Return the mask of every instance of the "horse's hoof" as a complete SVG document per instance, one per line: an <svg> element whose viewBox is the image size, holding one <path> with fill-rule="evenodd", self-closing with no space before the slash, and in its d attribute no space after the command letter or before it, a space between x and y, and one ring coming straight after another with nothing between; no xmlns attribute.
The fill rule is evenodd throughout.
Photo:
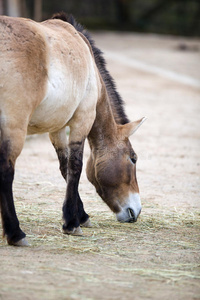
<svg viewBox="0 0 200 300"><path fill-rule="evenodd" d="M89 219L85 222L81 224L81 226L91 228L92 226L92 224L89 218L87 218Z"/></svg>
<svg viewBox="0 0 200 300"><path fill-rule="evenodd" d="M9 245L17 246L22 247L28 247L29 245L29 244L26 238L23 238L17 242L9 242Z"/></svg>
<svg viewBox="0 0 200 300"><path fill-rule="evenodd" d="M73 235L82 236L83 234L83 232L81 228L80 227L80 226L76 228L73 228L73 230L63 229L63 233L66 234Z"/></svg>

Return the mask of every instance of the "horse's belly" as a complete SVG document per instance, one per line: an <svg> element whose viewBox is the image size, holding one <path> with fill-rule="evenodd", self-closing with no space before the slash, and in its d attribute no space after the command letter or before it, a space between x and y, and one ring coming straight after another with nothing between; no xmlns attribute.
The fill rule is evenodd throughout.
<svg viewBox="0 0 200 300"><path fill-rule="evenodd" d="M80 103L86 91L87 82L78 83L74 80L65 74L60 73L55 71L53 76L50 76L47 87L47 91L45 96L40 105L36 108L31 117L28 127L28 134L42 133L47 132L53 132L58 130L67 125L68 121L72 118L73 115Z"/></svg>

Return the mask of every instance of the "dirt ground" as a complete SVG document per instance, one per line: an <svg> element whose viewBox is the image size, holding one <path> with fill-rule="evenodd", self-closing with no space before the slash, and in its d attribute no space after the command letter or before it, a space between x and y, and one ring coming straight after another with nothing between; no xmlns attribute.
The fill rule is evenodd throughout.
<svg viewBox="0 0 200 300"><path fill-rule="evenodd" d="M14 189L16 206L22 229L26 232L30 247L22 248L7 246L5 241L0 238L0 299L49 299L120 299L185 300L200 299L200 188L200 41L150 35L102 33L93 34L97 44L104 52L108 60L108 67L117 84L118 88L126 103L126 110L129 118L133 120L146 116L148 119L131 139L132 145L138 156L137 173L143 208L138 222L133 224L121 224L117 222L114 215L97 195L87 179L84 170L80 184L80 191L86 210L90 214L93 227L84 230L83 237L66 236L61 233L61 210L65 192L65 184L58 170L58 163L55 152L46 135L32 137L27 139L22 153L17 162ZM89 153L88 145L85 146L85 162Z"/></svg>

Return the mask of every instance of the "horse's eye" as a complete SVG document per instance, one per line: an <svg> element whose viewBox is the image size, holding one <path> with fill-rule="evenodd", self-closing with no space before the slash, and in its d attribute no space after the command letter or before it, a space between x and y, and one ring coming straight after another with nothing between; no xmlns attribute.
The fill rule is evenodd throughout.
<svg viewBox="0 0 200 300"><path fill-rule="evenodd" d="M137 155L135 154L131 157L130 158L133 164L135 164L137 161Z"/></svg>

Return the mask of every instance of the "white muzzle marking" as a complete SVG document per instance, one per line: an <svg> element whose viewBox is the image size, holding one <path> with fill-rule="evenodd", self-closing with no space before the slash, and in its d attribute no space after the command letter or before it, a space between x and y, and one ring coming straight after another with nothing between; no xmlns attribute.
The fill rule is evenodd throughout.
<svg viewBox="0 0 200 300"><path fill-rule="evenodd" d="M117 220L121 222L127 222L136 221L141 211L142 206L141 205L140 195L137 193L131 193L128 198L126 204L122 207L120 212L116 214Z"/></svg>

